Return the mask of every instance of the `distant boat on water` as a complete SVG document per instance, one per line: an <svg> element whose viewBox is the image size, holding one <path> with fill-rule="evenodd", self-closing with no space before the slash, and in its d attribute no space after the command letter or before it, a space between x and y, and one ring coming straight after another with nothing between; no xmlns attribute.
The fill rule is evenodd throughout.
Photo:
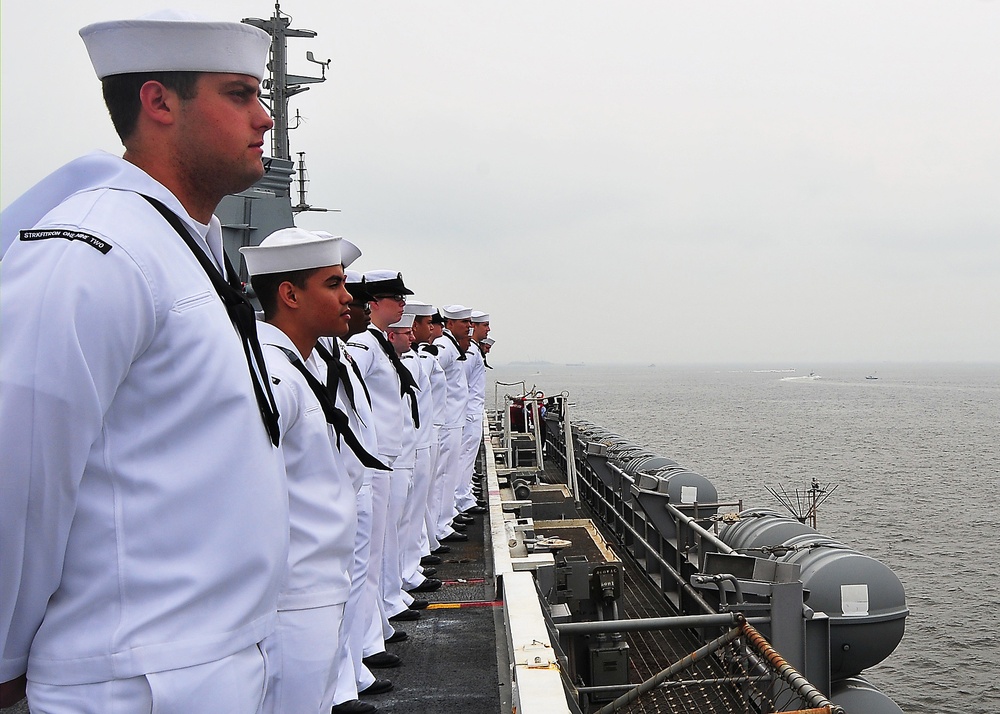
<svg viewBox="0 0 1000 714"><path fill-rule="evenodd" d="M868 380L876 380L878 379L877 372L873 372L872 374L866 376L865 379Z"/></svg>

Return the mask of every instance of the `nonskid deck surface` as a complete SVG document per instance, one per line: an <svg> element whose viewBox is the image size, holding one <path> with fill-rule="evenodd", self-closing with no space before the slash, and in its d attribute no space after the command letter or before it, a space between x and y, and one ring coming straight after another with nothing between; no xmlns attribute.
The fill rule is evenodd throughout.
<svg viewBox="0 0 1000 714"><path fill-rule="evenodd" d="M462 714L500 712L500 705L497 660L497 646L506 647L504 642L497 643L494 618L500 611L492 591L492 578L488 576L484 533L487 514L477 515L467 531L469 541L448 543L451 552L443 555L435 576L443 581L442 589L417 595L431 603L418 620L393 625L409 634L406 641L387 645L387 650L402 657L403 666L392 669L373 670L375 676L392 680L395 688L386 694L362 698L386 714Z"/></svg>

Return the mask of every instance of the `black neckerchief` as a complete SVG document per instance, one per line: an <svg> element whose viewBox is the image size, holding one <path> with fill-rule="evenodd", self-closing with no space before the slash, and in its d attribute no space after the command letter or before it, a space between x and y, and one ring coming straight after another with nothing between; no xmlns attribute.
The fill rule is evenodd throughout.
<svg viewBox="0 0 1000 714"><path fill-rule="evenodd" d="M456 338L452 334L449 330L445 330L441 333L450 340L457 350L459 355L457 359L460 361L464 361L467 359L466 355L459 345Z"/></svg>
<svg viewBox="0 0 1000 714"><path fill-rule="evenodd" d="M368 331L374 335L387 356L399 377L401 398L409 396L412 417L415 429L420 427L419 414L417 404L416 393L419 389L411 373L402 363L394 349L380 329L369 327Z"/></svg>
<svg viewBox="0 0 1000 714"><path fill-rule="evenodd" d="M156 199L143 195L146 200L154 207L175 230L191 251L211 281L241 339L261 417L272 443L278 447L280 436L277 408L271 391L265 364L257 335L254 309L245 296L242 285L236 277L237 273L224 253L224 264L228 280L221 274L215 265L195 242L192 236L177 215Z"/></svg>
<svg viewBox="0 0 1000 714"><path fill-rule="evenodd" d="M423 343L418 346L421 351L437 356L439 352L439 348L435 345L427 343Z"/></svg>
<svg viewBox="0 0 1000 714"><path fill-rule="evenodd" d="M336 400L339 385L342 384L351 407L360 420L360 415L357 410L353 387L346 367L341 359L339 346L334 339L332 351L327 349L321 342L317 342L314 348L327 365L327 380L326 387L332 399Z"/></svg>
<svg viewBox="0 0 1000 714"><path fill-rule="evenodd" d="M294 352L283 347L278 346L286 355L289 361L303 376L306 382L322 407L327 423L333 426L338 440L338 448L342 439L365 467L389 472L391 468L385 465L365 449L351 429L347 415L337 408L329 390L317 379L311 374L303 363Z"/></svg>
<svg viewBox="0 0 1000 714"><path fill-rule="evenodd" d="M351 367L364 391L368 405L371 407L372 402L369 390L368 390L363 376L355 360L350 355L349 351L346 351L346 355ZM354 335L349 335L347 339L348 339Z"/></svg>

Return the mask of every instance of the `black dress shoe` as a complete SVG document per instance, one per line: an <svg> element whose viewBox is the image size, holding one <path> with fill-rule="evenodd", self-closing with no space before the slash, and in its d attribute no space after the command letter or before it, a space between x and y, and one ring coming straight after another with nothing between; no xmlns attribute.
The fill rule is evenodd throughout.
<svg viewBox="0 0 1000 714"><path fill-rule="evenodd" d="M419 610L426 609L429 605L429 601L422 599L414 599L412 603L409 605L409 609L414 610Z"/></svg>
<svg viewBox="0 0 1000 714"><path fill-rule="evenodd" d="M440 540L446 542L454 542L467 541L469 536L464 533L454 532Z"/></svg>
<svg viewBox="0 0 1000 714"><path fill-rule="evenodd" d="M437 571L437 569L433 567L423 567L421 571L425 577L431 577L435 575Z"/></svg>
<svg viewBox="0 0 1000 714"><path fill-rule="evenodd" d="M377 679L365 689L358 693L361 696L369 696L381 694L391 691L393 688L393 683L387 679Z"/></svg>
<svg viewBox="0 0 1000 714"><path fill-rule="evenodd" d="M455 523L465 524L467 525L475 522L475 519L471 515L467 515L463 513L463 514L456 515L452 522Z"/></svg>
<svg viewBox="0 0 1000 714"><path fill-rule="evenodd" d="M384 640L387 643L395 643L405 641L408 639L408 635L405 631L399 630L395 630L392 636Z"/></svg>
<svg viewBox="0 0 1000 714"><path fill-rule="evenodd" d="M402 659L398 656L384 651L373 655L363 658L363 662L367 667L379 669L399 667L402 663Z"/></svg>
<svg viewBox="0 0 1000 714"><path fill-rule="evenodd" d="M354 699L333 706L331 710L331 714L375 714L378 710L374 705Z"/></svg>
<svg viewBox="0 0 1000 714"><path fill-rule="evenodd" d="M412 621L420 618L420 614L418 611L407 609L387 619L391 622L404 621Z"/></svg>
<svg viewBox="0 0 1000 714"><path fill-rule="evenodd" d="M432 551L431 555L436 556L452 552L450 546L444 545L438 545L440 546Z"/></svg>
<svg viewBox="0 0 1000 714"><path fill-rule="evenodd" d="M433 578L426 578L421 584L408 590L409 593L429 592L437 590L441 588L442 584L440 580ZM419 616L419 614L412 610L409 612L413 612ZM395 618L390 618L388 619L392 620Z"/></svg>
<svg viewBox="0 0 1000 714"><path fill-rule="evenodd" d="M467 530L467 524L456 521L453 521L451 525L452 529L457 532L463 532Z"/></svg>
<svg viewBox="0 0 1000 714"><path fill-rule="evenodd" d="M442 558L436 555L426 555L421 558L420 563L421 566L431 566L440 564L444 561Z"/></svg>
<svg viewBox="0 0 1000 714"><path fill-rule="evenodd" d="M462 513L467 514L482 514L488 511L486 507L480 505L476 505L467 509Z"/></svg>

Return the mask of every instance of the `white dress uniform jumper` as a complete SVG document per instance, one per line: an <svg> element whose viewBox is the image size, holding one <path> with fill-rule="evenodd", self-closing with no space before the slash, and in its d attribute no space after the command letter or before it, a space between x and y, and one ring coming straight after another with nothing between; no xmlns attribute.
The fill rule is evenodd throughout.
<svg viewBox="0 0 1000 714"><path fill-rule="evenodd" d="M208 275L184 241L143 195L157 199L180 219L208 260L223 265L222 231L215 217L207 227L192 220L174 196L140 169L116 157L101 154L84 158L100 176L115 176L101 186L85 186L50 211L33 230L22 232L3 258L2 343L0 350L0 447L3 453L4 498L0 499L0 633L5 644L0 680L16 677L27 664L29 681L61 685L93 683L188 667L226 658L260 642L273 629L278 589L287 555L287 506L278 458L263 424L241 340Z"/></svg>

